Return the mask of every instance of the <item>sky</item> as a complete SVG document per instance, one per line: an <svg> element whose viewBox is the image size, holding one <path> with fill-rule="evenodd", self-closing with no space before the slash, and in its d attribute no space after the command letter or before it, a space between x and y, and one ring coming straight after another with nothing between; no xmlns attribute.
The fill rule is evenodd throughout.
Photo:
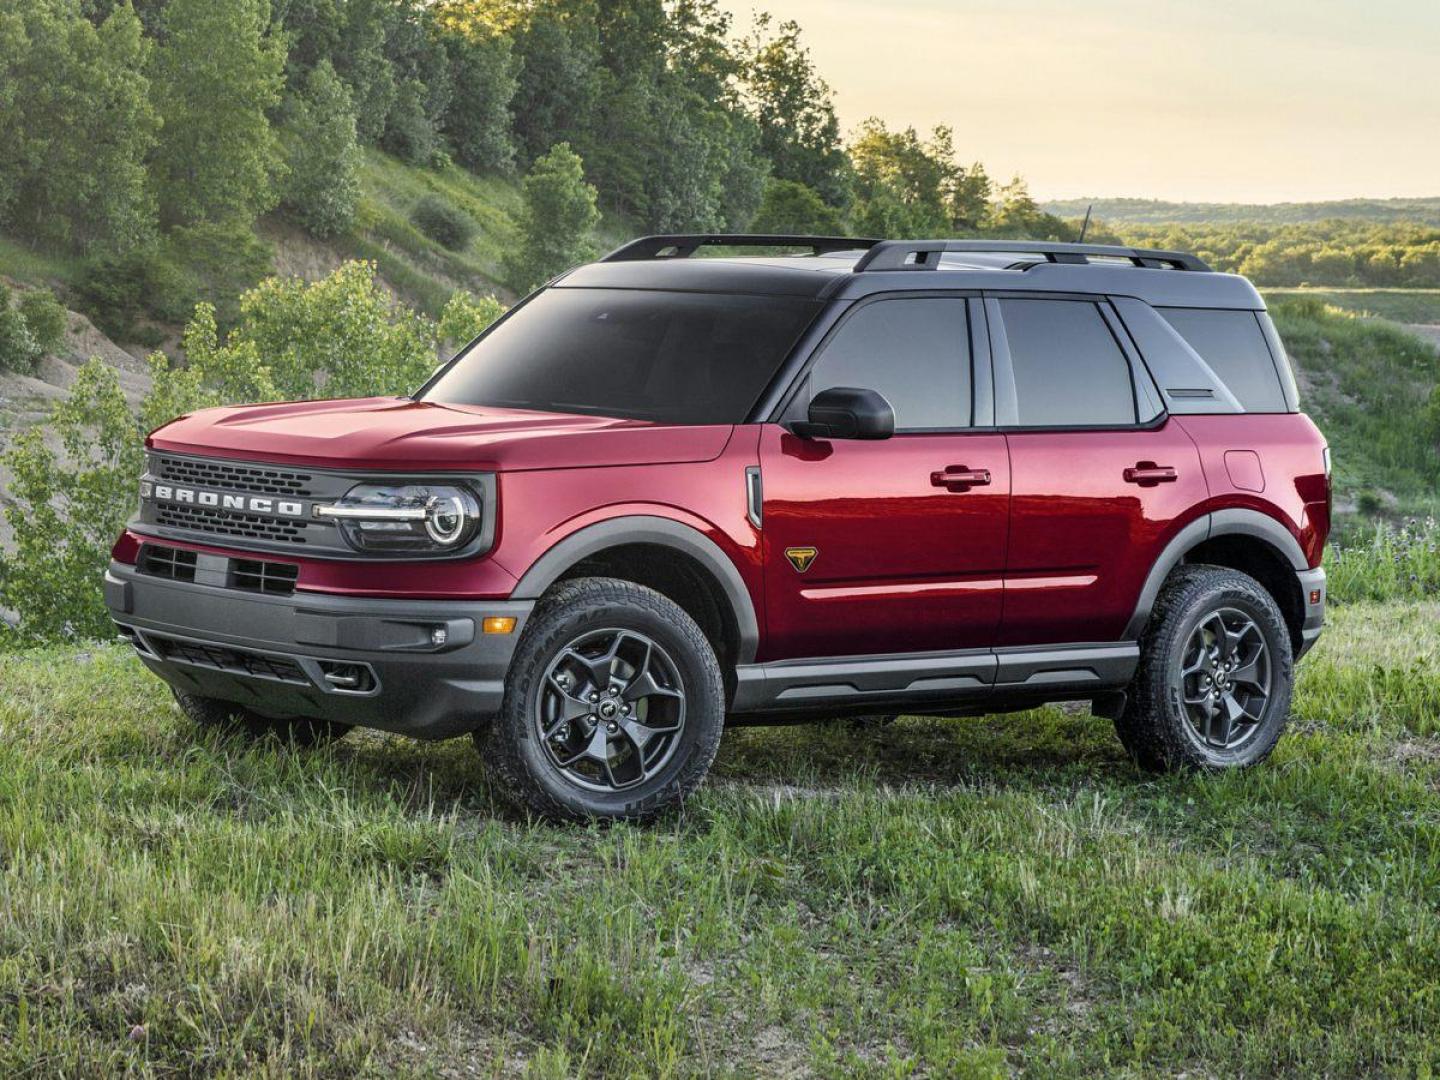
<svg viewBox="0 0 1440 1080"><path fill-rule="evenodd" d="M760 0L720 0L744 30L756 6L801 25L818 67L835 92L838 112L847 133L872 114L893 127L951 125L961 158L981 160L997 180L1021 173L1037 197L1132 196L1193 201L1278 202L1363 197L1440 196L1440 0Z"/></svg>

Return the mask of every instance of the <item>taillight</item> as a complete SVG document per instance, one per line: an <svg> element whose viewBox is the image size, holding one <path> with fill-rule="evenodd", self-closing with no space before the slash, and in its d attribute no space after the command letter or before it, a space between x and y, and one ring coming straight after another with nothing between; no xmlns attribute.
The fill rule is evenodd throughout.
<svg viewBox="0 0 1440 1080"><path fill-rule="evenodd" d="M1328 445L1323 448L1322 453L1325 481L1325 486L1327 513L1327 517L1333 516L1333 481L1332 460L1330 447Z"/></svg>

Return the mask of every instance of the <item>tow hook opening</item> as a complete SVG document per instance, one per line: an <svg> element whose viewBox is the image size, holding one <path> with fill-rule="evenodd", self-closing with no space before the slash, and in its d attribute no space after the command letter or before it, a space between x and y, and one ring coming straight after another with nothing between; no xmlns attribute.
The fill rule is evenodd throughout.
<svg viewBox="0 0 1440 1080"><path fill-rule="evenodd" d="M360 663L322 660L318 664L326 682L335 690L350 693L368 693L373 691L377 684L374 674L368 665Z"/></svg>

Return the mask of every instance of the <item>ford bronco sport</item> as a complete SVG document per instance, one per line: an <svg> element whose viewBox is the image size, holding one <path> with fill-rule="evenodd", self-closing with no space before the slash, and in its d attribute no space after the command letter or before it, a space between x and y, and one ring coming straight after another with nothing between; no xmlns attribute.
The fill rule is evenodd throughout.
<svg viewBox="0 0 1440 1080"><path fill-rule="evenodd" d="M1321 556L1330 521L1330 459L1323 438L1299 407L1293 371L1253 286L1182 253L1057 244L755 236L667 236L642 239L556 280L516 306L411 396L206 409L151 434L138 514L116 544L104 585L115 624L196 722L311 742L360 725L431 739L471 733L498 783L523 806L548 817L642 819L678 803L707 773L725 724L916 712L962 716L1078 699L1114 721L1127 751L1146 769L1246 767L1269 754L1287 720L1294 664L1321 632L1325 590Z"/></svg>

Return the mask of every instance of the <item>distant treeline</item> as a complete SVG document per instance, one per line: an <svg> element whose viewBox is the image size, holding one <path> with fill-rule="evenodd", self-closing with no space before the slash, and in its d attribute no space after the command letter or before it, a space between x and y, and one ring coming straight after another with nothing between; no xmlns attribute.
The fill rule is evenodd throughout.
<svg viewBox="0 0 1440 1080"><path fill-rule="evenodd" d="M1093 204L1095 217L1114 224L1264 224L1277 225L1325 222L1338 219L1366 222L1404 222L1440 226L1440 197L1427 198L1360 199L1314 202L1292 202L1268 204L1180 202L1133 198L1112 198L1052 200L1043 203L1043 210L1063 218L1082 217Z"/></svg>
<svg viewBox="0 0 1440 1080"><path fill-rule="evenodd" d="M1301 285L1394 288L1440 287L1440 227L1405 223L1385 224L1333 220L1314 223L1279 226L1253 223L1207 225L1175 224L1151 226L1105 223L1106 228L1133 245L1195 251L1217 269L1241 273L1263 286L1297 286Z"/></svg>

